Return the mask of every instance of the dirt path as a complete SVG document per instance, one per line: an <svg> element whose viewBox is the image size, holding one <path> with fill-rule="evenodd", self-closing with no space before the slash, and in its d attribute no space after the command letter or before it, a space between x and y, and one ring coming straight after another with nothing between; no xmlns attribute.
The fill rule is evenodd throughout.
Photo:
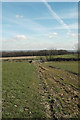
<svg viewBox="0 0 80 120"><path fill-rule="evenodd" d="M5 60L10 59L8 60L19 59L27 59L36 58L36 56L24 56L22 57L6 57L0 58L0 60Z"/></svg>
<svg viewBox="0 0 80 120"><path fill-rule="evenodd" d="M78 76L73 74L66 71L61 71L63 70L48 67L43 65L44 64L39 63L35 64L36 66L38 71L40 80L41 80L41 84L40 85L41 89L40 93L44 101L45 110L47 118L57 119L62 118L73 118L78 116L79 113L80 115L80 106L79 102L80 98L79 90L77 85L78 83ZM74 82L76 79L76 84L74 84Z"/></svg>

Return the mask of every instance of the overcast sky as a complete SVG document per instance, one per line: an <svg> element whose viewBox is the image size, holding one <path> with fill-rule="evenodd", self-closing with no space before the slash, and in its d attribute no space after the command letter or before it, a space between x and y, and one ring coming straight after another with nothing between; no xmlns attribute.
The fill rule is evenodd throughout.
<svg viewBox="0 0 80 120"><path fill-rule="evenodd" d="M76 2L47 2L44 0L43 1L43 2L20 2L7 2L2 3L2 23L3 27L2 38L2 49L5 50L27 50L54 49L65 49L70 50L75 49L75 47L78 42L78 3Z"/></svg>

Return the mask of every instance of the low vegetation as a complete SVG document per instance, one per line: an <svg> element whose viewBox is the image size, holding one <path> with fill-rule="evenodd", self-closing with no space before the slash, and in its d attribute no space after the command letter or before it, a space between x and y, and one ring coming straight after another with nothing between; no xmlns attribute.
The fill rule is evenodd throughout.
<svg viewBox="0 0 80 120"><path fill-rule="evenodd" d="M66 60L65 62L63 61L59 62L46 62L45 65L55 69L59 69L70 72L76 74L78 74L78 63L79 65L78 61L72 61L74 62L70 61L67 62Z"/></svg>
<svg viewBox="0 0 80 120"><path fill-rule="evenodd" d="M35 58L31 59L24 59L10 60L4 61L4 59L2 65L3 69L2 72L3 78L2 83L3 81L2 91L3 89L2 100L3 104L2 105L3 114L3 119L6 118L38 118L36 119L45 118L51 118L55 120L55 119L64 118L76 118L80 119L80 103L79 105L80 96L79 89L80 91L78 78L80 75L78 69L78 65L79 61L53 61L49 61L45 60L48 58L49 60L51 57L58 58L66 58L66 59L70 58L74 58L76 59L78 55L76 54L67 54L65 55L45 56L39 56Z"/></svg>
<svg viewBox="0 0 80 120"><path fill-rule="evenodd" d="M3 100L2 98L3 104L3 118L40 118L42 117L43 119L45 112L44 114L44 109L42 105L41 106L42 100L39 93L39 82L41 81L39 81L37 72L35 66L27 62L26 63L24 62L3 62L3 72L2 70L3 79L2 84L3 84L2 88L3 92L2 96Z"/></svg>
<svg viewBox="0 0 80 120"><path fill-rule="evenodd" d="M77 67L78 67L76 62L72 62L72 65L71 62L47 62L45 63L39 64L38 68L41 81L43 81L42 86L43 86L42 89L43 87L43 92L42 97L44 94L44 98L46 102L47 101L48 107L47 107L45 102L45 104L47 116L50 118L54 118L52 119L59 118L57 119L62 118L76 118L80 119L78 117L80 114L80 106L79 102L80 98L79 90L80 90L78 83L79 82L78 79L78 75L75 73L79 72L77 71ZM47 112L48 111L50 110L50 114L49 112L47 114ZM73 73L73 69L75 69L74 71Z"/></svg>

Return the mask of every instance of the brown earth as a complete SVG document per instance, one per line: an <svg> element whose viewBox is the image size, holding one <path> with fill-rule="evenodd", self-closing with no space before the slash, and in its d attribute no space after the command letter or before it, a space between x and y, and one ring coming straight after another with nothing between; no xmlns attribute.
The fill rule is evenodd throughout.
<svg viewBox="0 0 80 120"><path fill-rule="evenodd" d="M43 104L45 106L46 116L48 118L56 119L65 118L77 118L80 114L80 103L79 105L80 96L78 84L78 75L76 75L67 71L62 70L54 68L51 68L40 63L36 63L38 64L35 64L37 68L39 75L39 77L41 81L40 85L41 89L40 93L44 101Z"/></svg>
<svg viewBox="0 0 80 120"><path fill-rule="evenodd" d="M11 60L16 59L30 59L28 58L32 59L30 58L36 58L36 56L27 56L23 57L4 57L0 58L0 60L7 60L8 59L10 60L13 59Z"/></svg>

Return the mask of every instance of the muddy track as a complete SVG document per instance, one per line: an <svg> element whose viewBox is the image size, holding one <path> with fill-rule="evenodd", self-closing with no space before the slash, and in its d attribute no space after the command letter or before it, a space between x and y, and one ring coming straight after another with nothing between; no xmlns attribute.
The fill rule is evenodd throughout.
<svg viewBox="0 0 80 120"><path fill-rule="evenodd" d="M39 79L41 80L40 89L41 87L40 93L44 102L43 103L43 104L45 108L46 119L58 120L57 119L55 116L55 111L53 110L54 108L53 109L54 105L54 101L55 101L52 94L50 93L50 89L45 78L43 78L44 71L47 69L41 66L39 66L41 65L37 63L36 67L37 65L37 69L39 74Z"/></svg>
<svg viewBox="0 0 80 120"><path fill-rule="evenodd" d="M72 84L70 85L68 85L68 84L64 82L64 77L59 75L55 75L53 71L52 73L50 70L50 68L46 67L39 63L40 64L36 64L39 75L39 77L41 81L42 82L40 87L41 87L42 96L44 100L44 103L43 103L45 107L45 110L47 118L57 119L64 118L70 118L76 116L79 112L80 108L78 107L79 105L79 100L80 98L78 89L73 86ZM57 110L54 109L59 109ZM55 69L54 67L53 69Z"/></svg>
<svg viewBox="0 0 80 120"><path fill-rule="evenodd" d="M43 73L42 70L46 70L42 67L40 65L39 68L40 79L44 81L42 85L42 88L44 96L44 100L48 99L47 100L49 101L47 102L48 101L45 102L44 103L45 107L46 115L48 118L51 118L56 120L55 113L53 109L53 105L55 100L54 100L53 96L51 96L48 84L47 85L46 79L43 79L42 75L43 77Z"/></svg>
<svg viewBox="0 0 80 120"><path fill-rule="evenodd" d="M70 85L69 88L71 90L68 90L68 87L66 91L66 83L62 81L64 81L64 78L60 77L62 76L56 75L56 77L55 77L51 74L49 73L49 78L53 78L51 79L53 80L57 83L64 88L65 91L69 92L72 90L80 90L71 84L68 85ZM45 70L45 76L47 76L46 72L46 70L48 74L48 69L40 66L41 69L44 70ZM46 80L46 77L45 78ZM60 79L57 79L58 78ZM71 92L71 93L72 93L73 92Z"/></svg>

